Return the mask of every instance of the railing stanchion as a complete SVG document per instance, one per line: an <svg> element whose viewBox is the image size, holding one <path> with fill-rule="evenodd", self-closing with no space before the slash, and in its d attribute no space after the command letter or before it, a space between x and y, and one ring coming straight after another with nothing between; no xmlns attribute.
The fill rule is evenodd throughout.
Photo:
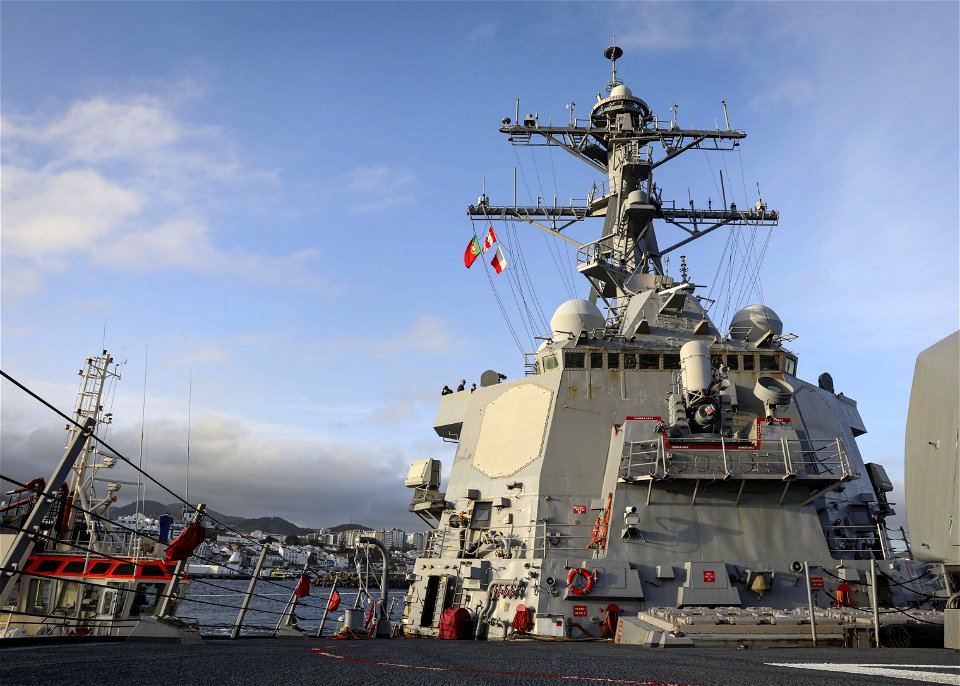
<svg viewBox="0 0 960 686"><path fill-rule="evenodd" d="M878 602L877 583L877 567L876 560L871 558L870 570L871 572L871 599L873 618L875 637L875 647L880 649L880 630Z"/></svg>
<svg viewBox="0 0 960 686"><path fill-rule="evenodd" d="M263 542L261 550L252 576L245 595L239 612L230 636L232 640L237 639L242 626L244 617L246 613L258 579L260 575L269 546L266 542Z"/></svg>
<svg viewBox="0 0 960 686"><path fill-rule="evenodd" d="M815 616L812 595L812 589L810 579L809 565L807 561L804 561L804 566L806 587L808 603L808 610L811 627L811 634L813 645L817 647L817 633Z"/></svg>

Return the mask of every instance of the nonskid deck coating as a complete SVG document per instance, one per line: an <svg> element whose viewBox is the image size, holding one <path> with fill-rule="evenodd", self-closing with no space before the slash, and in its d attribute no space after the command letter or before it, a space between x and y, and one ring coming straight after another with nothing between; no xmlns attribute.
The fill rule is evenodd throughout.
<svg viewBox="0 0 960 686"><path fill-rule="evenodd" d="M268 684L309 684L418 686L479 684L527 686L533 684L685 684L700 686L794 685L831 682L862 686L904 683L960 684L960 654L953 651L930 649L757 648L748 650L705 648L655 650L601 643L514 641L505 643L420 640L331 641L327 639L208 641L199 646L118 643L10 648L0 651L0 682L7 686L74 683L124 686L164 679L178 684L204 686L227 681L233 686Z"/></svg>

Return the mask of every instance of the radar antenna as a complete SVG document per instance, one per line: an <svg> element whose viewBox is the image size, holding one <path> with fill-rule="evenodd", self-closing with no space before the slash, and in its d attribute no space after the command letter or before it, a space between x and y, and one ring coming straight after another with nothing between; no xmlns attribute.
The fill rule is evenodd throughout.
<svg viewBox="0 0 960 686"><path fill-rule="evenodd" d="M623 55L623 50L615 44L615 35L613 41L613 45L607 48L604 52L604 56L611 61L612 67L612 77L605 87L608 93L612 92L613 88L623 83L617 78L616 69L616 60Z"/></svg>

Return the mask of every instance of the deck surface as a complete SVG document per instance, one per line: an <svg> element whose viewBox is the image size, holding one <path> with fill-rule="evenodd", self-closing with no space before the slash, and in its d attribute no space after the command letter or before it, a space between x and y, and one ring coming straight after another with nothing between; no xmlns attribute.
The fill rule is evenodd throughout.
<svg viewBox="0 0 960 686"><path fill-rule="evenodd" d="M748 650L693 648L655 650L601 643L513 641L505 643L489 642L415 640L332 641L328 639L245 639L237 641L209 640L198 646L159 644L101 643L4 648L0 653L0 682L6 686L76 683L103 686L173 682L183 685L335 684L339 686L381 684L405 686L484 684L524 686L549 683L631 685L689 684L699 686L841 683L852 686L872 686L918 682L960 685L960 652L932 649L753 648Z"/></svg>

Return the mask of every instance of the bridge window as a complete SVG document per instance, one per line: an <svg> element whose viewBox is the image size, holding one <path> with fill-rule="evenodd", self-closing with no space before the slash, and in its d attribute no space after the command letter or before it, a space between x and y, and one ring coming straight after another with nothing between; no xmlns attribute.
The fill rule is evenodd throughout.
<svg viewBox="0 0 960 686"><path fill-rule="evenodd" d="M796 368L797 362L794 358L787 357L785 360L785 372L790 375L795 376L796 374Z"/></svg>
<svg viewBox="0 0 960 686"><path fill-rule="evenodd" d="M76 582L65 582L61 581L55 609L60 610L73 611L77 605L79 586Z"/></svg>
<svg viewBox="0 0 960 686"><path fill-rule="evenodd" d="M607 363L609 369L619 369L620 365L620 357L619 353L607 353Z"/></svg>
<svg viewBox="0 0 960 686"><path fill-rule="evenodd" d="M13 610L16 606L17 597L21 582L21 578L18 576L16 582L11 586L10 591L0 606L4 610Z"/></svg>
<svg viewBox="0 0 960 686"><path fill-rule="evenodd" d="M67 563L63 569L63 573L70 574L82 574L85 566L85 562L81 560L75 560Z"/></svg>
<svg viewBox="0 0 960 686"><path fill-rule="evenodd" d="M550 371L558 367L558 363L557 358L555 354L552 354L543 358L543 368L544 372Z"/></svg>
<svg viewBox="0 0 960 686"><path fill-rule="evenodd" d="M590 367L593 369L603 369L603 353L599 352L590 352Z"/></svg>
<svg viewBox="0 0 960 686"><path fill-rule="evenodd" d="M166 586L164 584L150 583L148 584L139 584L134 596L130 611L131 615L135 616L152 614L156 609L163 597Z"/></svg>
<svg viewBox="0 0 960 686"><path fill-rule="evenodd" d="M28 611L36 613L46 613L49 607L52 587L52 581L48 579L35 579L30 579L29 592L30 603L28 607Z"/></svg>
<svg viewBox="0 0 960 686"><path fill-rule="evenodd" d="M735 354L729 354L726 358L727 362L726 362L728 369L732 371L736 371L740 369L739 359L739 355Z"/></svg>
<svg viewBox="0 0 960 686"><path fill-rule="evenodd" d="M762 354L759 356L760 368L761 371L780 371L780 362L777 355Z"/></svg>
<svg viewBox="0 0 960 686"><path fill-rule="evenodd" d="M96 562L89 567L88 574L102 575L107 573L112 563L108 562Z"/></svg>
<svg viewBox="0 0 960 686"><path fill-rule="evenodd" d="M751 354L744 354L742 360L743 358L743 371L752 371L756 368L755 361L755 356Z"/></svg>
<svg viewBox="0 0 960 686"><path fill-rule="evenodd" d="M638 354L638 368L647 370L660 369L660 354Z"/></svg>
<svg viewBox="0 0 960 686"><path fill-rule="evenodd" d="M586 358L585 353L579 352L568 352L570 351L564 353L564 367L570 369L585 369Z"/></svg>
<svg viewBox="0 0 960 686"><path fill-rule="evenodd" d="M664 369L680 369L680 355L671 353L664 353L663 358L663 363Z"/></svg>
<svg viewBox="0 0 960 686"><path fill-rule="evenodd" d="M38 573L49 573L56 572L62 564L62 560L42 560L35 567L34 571Z"/></svg>

